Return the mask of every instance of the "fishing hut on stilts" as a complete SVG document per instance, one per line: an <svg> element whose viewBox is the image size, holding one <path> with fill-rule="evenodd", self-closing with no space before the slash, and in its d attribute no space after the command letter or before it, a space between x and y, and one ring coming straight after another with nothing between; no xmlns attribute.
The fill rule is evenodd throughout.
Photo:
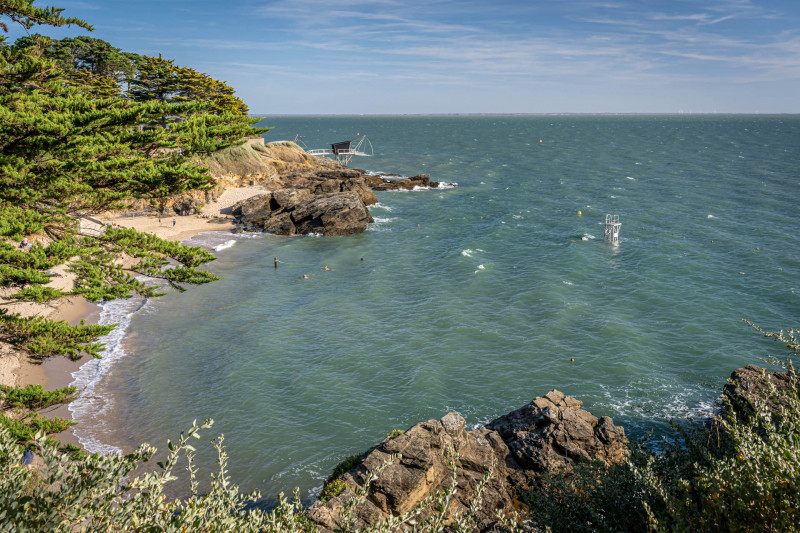
<svg viewBox="0 0 800 533"><path fill-rule="evenodd" d="M319 156L330 157L342 166L347 167L352 157L357 156L367 157L375 155L371 143L366 136L361 136L359 140L354 144L351 140L333 143L330 149L313 149L305 151L310 155Z"/></svg>

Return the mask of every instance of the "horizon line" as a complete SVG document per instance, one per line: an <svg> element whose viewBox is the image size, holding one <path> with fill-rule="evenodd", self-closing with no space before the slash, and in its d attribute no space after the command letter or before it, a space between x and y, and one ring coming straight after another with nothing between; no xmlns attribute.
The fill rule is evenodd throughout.
<svg viewBox="0 0 800 533"><path fill-rule="evenodd" d="M248 115L255 118L262 117L393 117L438 116L442 117L453 116L800 116L800 112L546 112L538 113L516 112L454 112L452 113L272 113L252 113Z"/></svg>

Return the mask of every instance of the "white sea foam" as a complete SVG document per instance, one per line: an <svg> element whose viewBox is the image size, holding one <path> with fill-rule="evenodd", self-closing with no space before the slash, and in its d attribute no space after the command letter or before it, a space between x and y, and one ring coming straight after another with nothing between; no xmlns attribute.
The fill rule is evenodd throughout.
<svg viewBox="0 0 800 533"><path fill-rule="evenodd" d="M247 233L235 234L225 231L212 231L208 232L202 232L197 234L186 240L181 243L190 246L198 246L215 251L219 251L230 247L234 245L237 240L257 238L263 237L261 233Z"/></svg>
<svg viewBox="0 0 800 533"><path fill-rule="evenodd" d="M468 257L473 257L473 250L469 249L466 249L461 251L461 255Z"/></svg>
<svg viewBox="0 0 800 533"><path fill-rule="evenodd" d="M213 250L217 252L231 247L236 243L236 242L237 241L232 239L225 242L214 247Z"/></svg>
<svg viewBox="0 0 800 533"><path fill-rule="evenodd" d="M373 217L374 221L376 224L393 222L393 221L397 219L393 217Z"/></svg>
<svg viewBox="0 0 800 533"><path fill-rule="evenodd" d="M586 233L584 233L583 237L593 240L597 238L593 235Z"/></svg>
<svg viewBox="0 0 800 533"><path fill-rule="evenodd" d="M573 282L565 280L563 280L562 283L566 285L571 286L573 285Z"/></svg>
<svg viewBox="0 0 800 533"><path fill-rule="evenodd" d="M449 189L454 188L458 186L457 182L446 183L448 182L439 182L438 188L441 189Z"/></svg>
<svg viewBox="0 0 800 533"><path fill-rule="evenodd" d="M372 204L369 209L376 208L377 208L385 210L391 212L394 208L390 206L382 204L383 203L377 202L379 203Z"/></svg>
<svg viewBox="0 0 800 533"><path fill-rule="evenodd" d="M626 179L634 181L637 179L635 178L630 176L626 176Z"/></svg>
<svg viewBox="0 0 800 533"><path fill-rule="evenodd" d="M709 214L707 216L708 219L712 219L715 218L713 215Z"/></svg>
<svg viewBox="0 0 800 533"><path fill-rule="evenodd" d="M108 433L101 415L113 408L113 397L104 397L95 392L97 386L116 362L126 355L123 346L123 341L130 325L131 317L147 305L148 300L141 297L133 299L119 299L103 303L98 323L102 325L119 324L112 332L99 340L105 344L105 348L101 354L102 359L93 359L84 364L76 371L72 373L73 380L71 384L81 391L79 397L68 405L73 419L79 423L74 432L80 442L89 452L105 454L121 454L121 449L100 440ZM140 281L149 279L139 276ZM93 420L90 424L84 421Z"/></svg>

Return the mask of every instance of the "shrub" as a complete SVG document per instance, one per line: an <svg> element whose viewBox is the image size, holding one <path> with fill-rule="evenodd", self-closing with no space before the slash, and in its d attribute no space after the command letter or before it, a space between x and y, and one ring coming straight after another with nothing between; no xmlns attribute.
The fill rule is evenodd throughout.
<svg viewBox="0 0 800 533"><path fill-rule="evenodd" d="M325 502L334 497L339 495L345 490L347 486L345 482L341 479L335 479L327 483L324 486L319 498L321 501Z"/></svg>

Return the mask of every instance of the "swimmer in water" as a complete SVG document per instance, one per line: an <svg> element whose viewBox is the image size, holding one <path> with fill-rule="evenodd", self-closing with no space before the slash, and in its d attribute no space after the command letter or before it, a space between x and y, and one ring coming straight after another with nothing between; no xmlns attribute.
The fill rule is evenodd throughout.
<svg viewBox="0 0 800 533"><path fill-rule="evenodd" d="M330 270L326 264L324 267L324 271L328 271Z"/></svg>
<svg viewBox="0 0 800 533"><path fill-rule="evenodd" d="M309 276L305 274L303 275L302 275L300 279L310 279L307 277Z"/></svg>

